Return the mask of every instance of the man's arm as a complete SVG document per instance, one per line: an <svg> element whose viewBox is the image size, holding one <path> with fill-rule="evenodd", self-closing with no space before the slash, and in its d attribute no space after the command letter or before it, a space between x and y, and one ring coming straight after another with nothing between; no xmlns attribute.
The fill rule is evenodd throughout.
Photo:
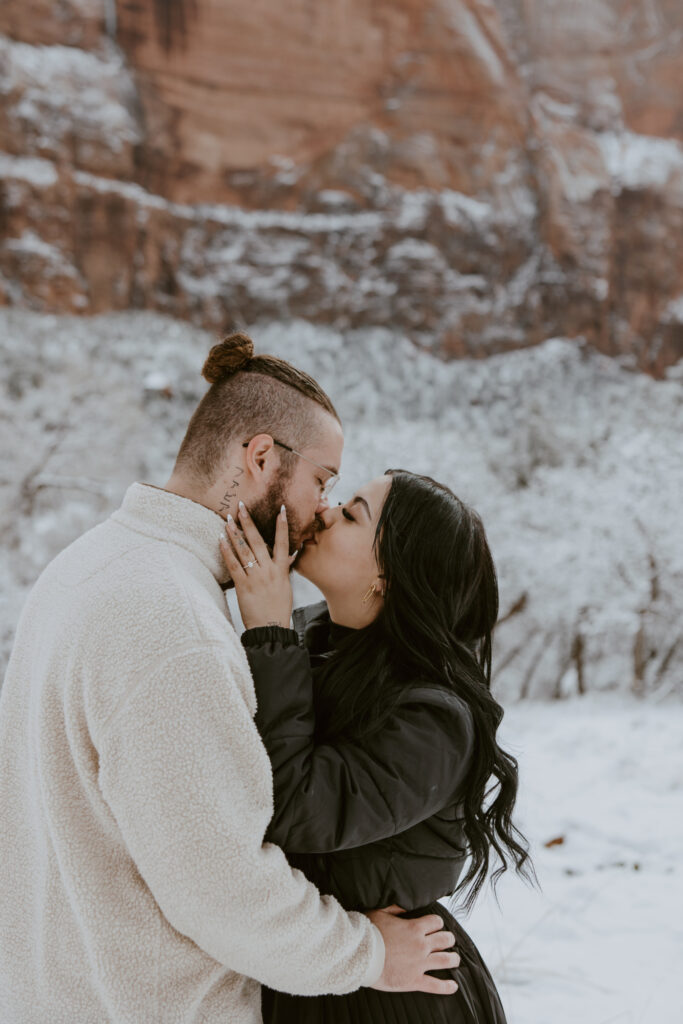
<svg viewBox="0 0 683 1024"><path fill-rule="evenodd" d="M333 897L322 896L301 872L290 868L280 848L262 842L272 811L271 770L263 744L235 680L246 674L242 658L222 646L189 648L168 658L153 676L137 681L113 716L98 729L95 738L100 757L99 778L101 791L115 818L133 864L170 924L220 963L275 988L299 994L342 993L376 982L383 968L384 950L381 935L363 914L347 914Z"/></svg>

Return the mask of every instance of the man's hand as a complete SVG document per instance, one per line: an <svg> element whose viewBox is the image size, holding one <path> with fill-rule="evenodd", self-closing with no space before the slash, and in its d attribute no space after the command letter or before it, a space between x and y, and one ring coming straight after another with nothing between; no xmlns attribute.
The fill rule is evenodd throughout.
<svg viewBox="0 0 683 1024"><path fill-rule="evenodd" d="M444 952L455 944L454 934L443 930L443 920L435 914L413 919L403 919L396 916L404 912L400 907L394 905L386 908L369 912L366 916L380 929L386 948L386 957L383 973L372 988L386 992L415 991L444 995L456 993L458 986L453 980L441 979L425 974L425 971L456 968L460 963L460 956L455 952Z"/></svg>

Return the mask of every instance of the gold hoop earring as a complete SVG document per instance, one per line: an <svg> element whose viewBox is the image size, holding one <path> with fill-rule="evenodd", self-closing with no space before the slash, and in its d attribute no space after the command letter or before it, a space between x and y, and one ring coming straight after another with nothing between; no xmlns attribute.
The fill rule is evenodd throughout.
<svg viewBox="0 0 683 1024"><path fill-rule="evenodd" d="M375 588L375 584L373 583L365 594L362 600L362 604L365 605L374 597L376 592Z"/></svg>

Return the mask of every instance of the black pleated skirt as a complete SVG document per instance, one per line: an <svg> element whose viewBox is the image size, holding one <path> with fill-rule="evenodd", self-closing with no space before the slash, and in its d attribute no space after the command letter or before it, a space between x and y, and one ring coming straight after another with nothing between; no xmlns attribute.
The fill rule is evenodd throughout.
<svg viewBox="0 0 683 1024"><path fill-rule="evenodd" d="M461 958L460 966L452 970L438 970L430 973L437 977L455 979L459 986L456 994L443 996L418 992L386 993L365 987L346 995L293 996L262 987L262 1010L264 1024L423 1024L427 1021L442 1024L506 1024L506 1019L494 982L475 945L462 927L443 905L435 902L428 906L406 913L406 918L435 913L442 917L445 930L451 930L456 937L455 948Z"/></svg>

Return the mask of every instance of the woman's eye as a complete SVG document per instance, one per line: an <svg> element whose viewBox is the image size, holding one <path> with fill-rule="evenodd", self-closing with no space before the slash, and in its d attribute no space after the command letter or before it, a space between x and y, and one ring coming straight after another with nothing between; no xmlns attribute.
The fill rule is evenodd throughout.
<svg viewBox="0 0 683 1024"><path fill-rule="evenodd" d="M342 513L345 519L349 520L350 521L355 521L354 519L345 508L342 508Z"/></svg>

